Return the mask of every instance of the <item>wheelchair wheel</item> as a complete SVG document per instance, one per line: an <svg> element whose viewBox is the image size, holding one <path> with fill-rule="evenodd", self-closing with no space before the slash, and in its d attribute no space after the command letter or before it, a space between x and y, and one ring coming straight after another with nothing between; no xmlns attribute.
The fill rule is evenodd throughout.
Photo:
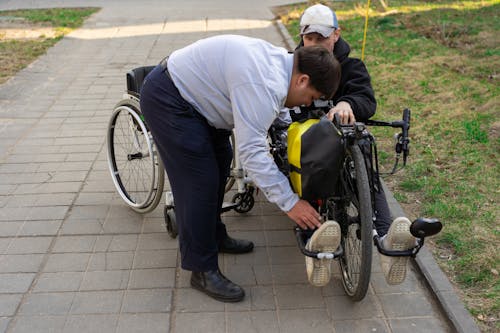
<svg viewBox="0 0 500 333"><path fill-rule="evenodd" d="M369 284L371 271L372 249L372 211L369 180L363 156L359 147L356 145L347 148L347 155L344 164L341 177L342 185L345 191L344 195L348 199L342 209L341 216L342 220L342 237L341 242L344 252L339 261L341 270L343 285L346 292L354 301L360 301L365 297Z"/></svg>
<svg viewBox="0 0 500 333"><path fill-rule="evenodd" d="M175 212L173 208L166 206L164 208L164 218L167 231L167 232L173 240L177 237L178 233L178 228L176 220Z"/></svg>
<svg viewBox="0 0 500 333"><path fill-rule="evenodd" d="M163 190L165 173L161 159L155 149L151 135L141 117L139 102L132 98L120 101L115 107L110 120L107 134L108 164L115 187L122 198L132 209L140 213L149 212L156 208L161 198Z"/></svg>
<svg viewBox="0 0 500 333"><path fill-rule="evenodd" d="M231 190L235 182L235 176L233 173L235 166L235 155L236 157L235 150L235 140L234 133L231 133L230 140L233 152L233 157L230 168L230 174L226 182L225 189L225 193L226 193Z"/></svg>

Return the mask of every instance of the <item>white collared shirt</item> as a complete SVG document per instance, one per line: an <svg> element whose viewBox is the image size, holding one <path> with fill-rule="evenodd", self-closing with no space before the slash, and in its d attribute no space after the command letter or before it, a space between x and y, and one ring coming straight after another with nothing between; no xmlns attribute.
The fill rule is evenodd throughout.
<svg viewBox="0 0 500 333"><path fill-rule="evenodd" d="M285 49L277 47L265 41L248 37L231 35L221 35L200 40L171 54L168 60L168 70L182 97L194 107L214 128L230 130L234 128L236 143L242 165L250 177L264 193L269 201L275 203L285 212L290 210L299 199L290 187L288 179L279 171L269 151L267 140L267 132L272 123L280 114L286 99L293 69L293 54L289 54Z"/></svg>

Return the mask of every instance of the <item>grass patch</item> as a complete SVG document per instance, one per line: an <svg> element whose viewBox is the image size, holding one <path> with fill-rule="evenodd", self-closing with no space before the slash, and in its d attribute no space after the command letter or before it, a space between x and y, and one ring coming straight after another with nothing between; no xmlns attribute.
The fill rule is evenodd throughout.
<svg viewBox="0 0 500 333"><path fill-rule="evenodd" d="M81 26L86 18L97 11L99 8L56 8L52 9L35 9L4 11L0 11L0 17L5 17L0 28L0 84L6 81L18 71L25 67L38 57L46 52L46 50L59 41L64 35ZM30 29L44 29L46 31L47 26L51 28L51 36L47 36L42 33L34 38L26 37L20 38L19 36L11 37L6 33L2 33L2 29L17 30L20 32Z"/></svg>
<svg viewBox="0 0 500 333"><path fill-rule="evenodd" d="M371 7L364 60L370 72L378 103L377 119L398 119L404 106L412 109L411 152L408 168L392 177L392 189L398 199L413 208L412 216L430 216L440 218L445 226L443 232L435 238L435 251L442 268L461 290L465 303L484 331L496 332L499 328L500 284L498 276L500 257L496 248L500 241L499 237L500 229L498 213L499 201L500 86L498 82L498 69L500 65L500 45L497 37L500 32L500 0L466 1L443 1L391 0L386 2L390 7L386 9L377 6L377 2ZM366 0L340 2L326 2L336 10L343 36L351 45L351 56L361 57ZM306 4L293 6L290 15L282 20L298 43L298 19ZM381 159L384 168L390 169L391 155ZM380 139L388 133L374 128L373 133ZM449 260L439 260L441 251L448 253Z"/></svg>

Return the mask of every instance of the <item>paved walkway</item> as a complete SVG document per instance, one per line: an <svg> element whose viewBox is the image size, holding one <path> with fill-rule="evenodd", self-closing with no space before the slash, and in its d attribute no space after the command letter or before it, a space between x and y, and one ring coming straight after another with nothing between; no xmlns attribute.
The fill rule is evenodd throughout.
<svg viewBox="0 0 500 333"><path fill-rule="evenodd" d="M260 198L249 214L228 213L224 218L232 235L252 239L256 244L255 252L247 255L221 255L221 268L232 279L245 287L248 297L240 304L226 304L214 301L189 287L189 274L179 268L177 241L169 238L164 228L162 207L147 215L139 215L128 209L117 195L107 170L105 136L107 123L114 104L119 101L125 88L125 72L134 67L155 63L174 50L200 38L223 33L243 34L262 38L279 45L285 45L268 9L281 1L168 1L164 0L51 1L0 0L0 10L15 7L44 7L76 5L103 7L82 28L61 41L47 53L0 88L0 331L15 332L362 332L451 332L421 275L412 266L406 283L396 287L387 286L380 272L378 257L374 257L372 282L366 300L354 304L343 294L337 268L332 282L326 288L314 288L307 284L303 259L296 245L289 220L273 206Z"/></svg>

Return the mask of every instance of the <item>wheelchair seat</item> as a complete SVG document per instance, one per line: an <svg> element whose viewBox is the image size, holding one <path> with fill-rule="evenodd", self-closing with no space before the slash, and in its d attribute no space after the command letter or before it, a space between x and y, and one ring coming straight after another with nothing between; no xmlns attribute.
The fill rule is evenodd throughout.
<svg viewBox="0 0 500 333"><path fill-rule="evenodd" d="M131 70L126 74L127 86L127 93L139 98L141 88L143 82L145 78L156 66L144 66L142 67L138 67Z"/></svg>

